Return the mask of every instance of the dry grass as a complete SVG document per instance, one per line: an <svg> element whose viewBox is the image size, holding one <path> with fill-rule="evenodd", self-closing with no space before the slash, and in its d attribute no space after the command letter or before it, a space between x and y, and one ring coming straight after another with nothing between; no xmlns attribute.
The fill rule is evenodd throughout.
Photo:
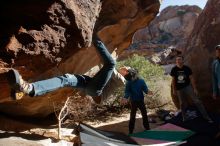
<svg viewBox="0 0 220 146"><path fill-rule="evenodd" d="M152 87L151 91L152 90L154 94L153 96L148 96L148 94L145 98L145 102L147 105L149 109L162 109L172 110L176 110L175 105L173 103L172 98L170 93L171 89L170 85L171 83L171 78L167 76L166 77L160 78L155 79L155 81L151 81Z"/></svg>

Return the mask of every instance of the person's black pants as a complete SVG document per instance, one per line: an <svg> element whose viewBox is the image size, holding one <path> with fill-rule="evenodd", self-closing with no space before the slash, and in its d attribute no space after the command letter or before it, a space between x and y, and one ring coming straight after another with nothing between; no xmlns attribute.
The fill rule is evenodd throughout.
<svg viewBox="0 0 220 146"><path fill-rule="evenodd" d="M142 112L141 113L143 121L143 125L146 130L149 130L150 129L148 120L147 111L145 106L144 101L131 101L131 110L130 115L129 128L129 132L130 134L133 133L134 128L135 124L135 121L137 109L138 109Z"/></svg>

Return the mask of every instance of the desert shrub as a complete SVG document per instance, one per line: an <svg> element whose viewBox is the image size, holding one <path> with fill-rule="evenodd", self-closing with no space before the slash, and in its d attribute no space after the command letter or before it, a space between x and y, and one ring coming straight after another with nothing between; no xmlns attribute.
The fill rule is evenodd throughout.
<svg viewBox="0 0 220 146"><path fill-rule="evenodd" d="M173 37L171 33L163 32L165 33L162 33L158 41L160 43L165 44L169 42Z"/></svg>
<svg viewBox="0 0 220 146"><path fill-rule="evenodd" d="M178 16L182 16L186 13L188 13L184 10L178 10L177 13Z"/></svg>

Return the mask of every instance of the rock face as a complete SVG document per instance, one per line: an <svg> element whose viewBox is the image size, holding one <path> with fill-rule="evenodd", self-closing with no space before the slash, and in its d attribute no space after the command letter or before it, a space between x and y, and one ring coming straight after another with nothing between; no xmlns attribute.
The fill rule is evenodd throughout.
<svg viewBox="0 0 220 146"><path fill-rule="evenodd" d="M167 51L173 48L174 50L184 52L185 50L185 46L188 38L192 31L195 22L202 10L197 6L191 6L185 5L183 6L170 6L166 8L162 11L160 13L146 28L138 30L134 35L132 45L127 49L129 50L124 52L123 57L133 53L133 50L140 50L145 56L149 56L153 54L158 54L156 55L160 57L161 51ZM154 62L157 63L162 64L166 64L174 60L170 60L162 59L158 62ZM130 52L129 54L130 50L132 50L131 53ZM160 52L160 54L156 53Z"/></svg>
<svg viewBox="0 0 220 146"><path fill-rule="evenodd" d="M183 46L179 44L185 43L187 38L188 38L191 33L194 26L195 21L199 15L201 11L201 9L197 6L191 6L185 5L183 6L170 6L161 11L159 16L156 17L146 28L138 30L135 34L133 38L133 43L148 43L150 42L156 44L162 44L170 46L175 46L181 50L184 49L179 47Z"/></svg>
<svg viewBox="0 0 220 146"><path fill-rule="evenodd" d="M25 98L17 102L11 101L10 96L9 88L5 79L5 72L11 67L16 68L20 72L24 79L30 82L47 78L66 73L84 74L91 68L96 65L100 64L99 58L93 46L91 46L92 35L95 30L109 49L110 52L118 47L117 53L121 53L124 48L127 48L131 41L131 37L136 30L145 26L155 17L158 12L160 4L158 0L139 0L115 1L107 0L103 1L99 0L32 0L34 1L22 0L18 1L12 0L8 0L0 5L0 20L1 18L0 36L1 40L0 45L0 107L0 111L12 115L32 116L41 117L49 114L55 111L51 103L55 102L59 103L65 100L67 96L72 95L73 89L62 89L41 97L31 98Z"/></svg>
<svg viewBox="0 0 220 146"><path fill-rule="evenodd" d="M189 39L188 39L186 56L187 55L186 61L191 67L194 73L194 77L196 81L197 86L201 96L204 102L204 104L206 104L208 108L220 112L220 101L218 100L216 101L212 100L211 69L211 64L215 56L215 51L214 47L218 44L220 43L220 38L218 37L220 32L220 1L216 0L209 0L206 5L195 24L196 27L194 27L193 31Z"/></svg>

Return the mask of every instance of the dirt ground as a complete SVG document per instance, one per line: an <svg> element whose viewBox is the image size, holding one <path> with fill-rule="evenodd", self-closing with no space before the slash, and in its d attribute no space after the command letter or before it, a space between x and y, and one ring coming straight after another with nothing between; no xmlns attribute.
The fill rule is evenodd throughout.
<svg viewBox="0 0 220 146"><path fill-rule="evenodd" d="M49 126L42 126L36 125L36 122L32 123L27 123L26 124L25 119L21 120L15 119L11 119L3 116L4 118L0 117L0 121L2 124L1 126L3 129L2 133L0 133L0 137L7 138L13 137L22 138L25 140L37 140L49 139L56 143L58 139L58 131L57 133L58 128L57 123L55 123ZM97 115L92 116L86 121L82 121L82 122L98 129L107 131L118 132L126 134L128 134L128 128L130 113L130 109L124 108L121 109L115 108L110 109L106 108L102 108L98 107L101 109ZM69 122L69 124L67 120L67 123L63 124L62 127L62 137L61 139L67 142L74 142L78 141L78 139L76 135L72 133L75 125L73 122ZM163 122L157 117L155 113L156 109L152 110L148 109L148 118L149 120L153 119L156 120L156 123L151 123L150 121L150 127L151 129L156 127L162 124ZM143 131L145 130L142 123L142 117L140 113L140 111L138 111L136 117L136 121L135 126L134 133ZM9 133L6 131L12 131L16 131L18 132ZM48 122L45 120L43 120L43 123ZM167 108L165 109L171 109L169 108L165 107ZM0 140L0 144L1 146L1 142Z"/></svg>
<svg viewBox="0 0 220 146"><path fill-rule="evenodd" d="M130 113L125 113L118 117L113 117L107 121L103 122L85 122L88 124L101 130L111 131L116 132L125 133L123 134L128 134L129 115L129 114ZM140 113L137 113L136 118L134 133L136 132L140 132L145 130L142 123L142 118ZM160 119L155 116L155 114L151 113L149 113L148 118L151 119L155 119L156 121L156 123L151 123L150 121L150 127L151 129L156 127L163 123Z"/></svg>

